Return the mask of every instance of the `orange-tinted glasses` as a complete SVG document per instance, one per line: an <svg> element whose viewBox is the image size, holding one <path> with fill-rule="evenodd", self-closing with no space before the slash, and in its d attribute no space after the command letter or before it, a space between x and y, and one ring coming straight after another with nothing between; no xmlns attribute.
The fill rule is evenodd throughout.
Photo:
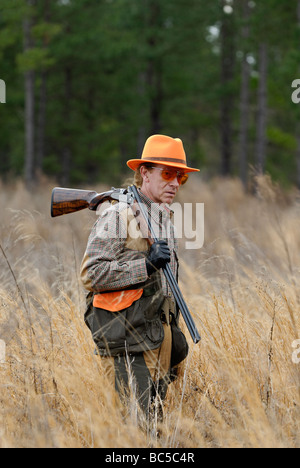
<svg viewBox="0 0 300 468"><path fill-rule="evenodd" d="M178 181L179 185L184 185L187 181L189 176L188 174L181 171L170 168L171 169L160 168L155 166L151 166L151 168L158 169L161 171L162 178L166 181L170 182L171 181L175 179L176 176Z"/></svg>

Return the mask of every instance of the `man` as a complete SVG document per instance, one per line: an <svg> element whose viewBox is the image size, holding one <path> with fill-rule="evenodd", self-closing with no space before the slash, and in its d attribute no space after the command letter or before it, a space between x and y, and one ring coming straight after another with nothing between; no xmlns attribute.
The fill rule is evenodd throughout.
<svg viewBox="0 0 300 468"><path fill-rule="evenodd" d="M125 203L114 203L100 215L90 235L86 251L82 262L81 277L85 288L92 292L93 303L85 315L85 321L91 331L107 375L120 394L133 389L142 408L147 414L154 398L158 396L160 400L164 400L171 377L172 327L178 324L178 313L172 293L161 270L168 262L176 278L178 274L177 243L171 218L172 214L169 207L182 184L187 181L189 172L195 172L199 170L187 166L185 152L181 140L162 135L153 135L146 142L141 159L132 159L127 162L128 167L135 172L134 184L140 189L140 196L159 240L150 246L138 212L133 210Z"/></svg>

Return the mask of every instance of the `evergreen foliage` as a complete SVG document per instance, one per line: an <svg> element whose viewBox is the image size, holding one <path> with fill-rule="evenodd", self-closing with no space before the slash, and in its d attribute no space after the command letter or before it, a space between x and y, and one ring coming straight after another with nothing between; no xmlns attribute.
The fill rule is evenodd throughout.
<svg viewBox="0 0 300 468"><path fill-rule="evenodd" d="M0 174L1 178L23 176L29 185L42 173L55 178L61 183L87 185L101 181L116 182L126 174L126 159L140 156L145 139L155 132L183 138L189 164L200 167L205 177L217 174L241 176L246 186L250 166L268 172L281 182L300 185L299 109L291 99L293 80L298 78L300 60L299 43L299 0L266 0L259 2L244 0L60 0L0 0L0 78L6 82L7 99L5 104L0 104L1 137L0 152Z"/></svg>

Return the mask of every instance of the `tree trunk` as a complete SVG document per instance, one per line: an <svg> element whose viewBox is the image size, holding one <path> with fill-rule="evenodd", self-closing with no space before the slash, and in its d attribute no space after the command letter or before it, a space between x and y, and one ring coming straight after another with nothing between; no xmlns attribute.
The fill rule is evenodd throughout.
<svg viewBox="0 0 300 468"><path fill-rule="evenodd" d="M46 89L47 75L46 71L42 71L40 76L41 82L40 87L39 102L39 106L37 126L37 144L36 165L37 173L40 174L43 172L43 162L45 155L45 137L46 115L46 104L47 98Z"/></svg>
<svg viewBox="0 0 300 468"><path fill-rule="evenodd" d="M65 95L63 117L64 115L64 121L67 126L63 138L64 144L63 142L62 159L62 181L63 185L67 185L70 181L71 165L71 151L70 144L71 138L70 131L68 127L68 122L70 121L71 111L71 105L70 107L71 99L71 90L72 74L71 67L67 66L64 73L65 81Z"/></svg>
<svg viewBox="0 0 300 468"><path fill-rule="evenodd" d="M151 0L149 7L150 11L148 29L152 32L148 40L149 52L152 48L151 58L149 59L147 73L147 83L150 95L150 133L155 134L160 133L162 128L161 118L163 97L162 80L162 61L160 56L157 56L157 42L156 31L159 30L160 24L160 3L156 0Z"/></svg>
<svg viewBox="0 0 300 468"><path fill-rule="evenodd" d="M161 132L162 128L161 116L162 110L163 93L162 88L162 75L161 68L158 64L150 63L148 70L148 81L150 92L150 134L158 134Z"/></svg>
<svg viewBox="0 0 300 468"><path fill-rule="evenodd" d="M256 170L260 173L264 173L265 169L266 155L266 137L267 115L267 62L268 54L266 42L259 45L259 76L258 99L257 124L256 137Z"/></svg>
<svg viewBox="0 0 300 468"><path fill-rule="evenodd" d="M296 130L297 134L296 139L297 143L296 156L296 165L297 171L296 178L297 176L297 181L296 181L298 189L300 190L300 124L299 119L298 122L296 124Z"/></svg>
<svg viewBox="0 0 300 468"><path fill-rule="evenodd" d="M297 142L296 157L297 177L297 186L299 190L300 188L300 126L299 113L297 113L298 116L296 126L296 138ZM300 0L298 0L297 7L297 17L298 29L300 29Z"/></svg>
<svg viewBox="0 0 300 468"><path fill-rule="evenodd" d="M232 114L234 102L232 90L230 89L234 75L235 57L235 51L233 19L233 14L228 14L224 13L221 28L221 83L222 91L220 107L220 121L221 143L221 173L224 177L230 175L231 170L232 148ZM226 4L225 0L224 0L222 2L223 8Z"/></svg>
<svg viewBox="0 0 300 468"><path fill-rule="evenodd" d="M248 139L249 117L249 110L250 104L249 100L250 94L249 86L250 82L250 66L247 60L247 46L245 46L241 69L241 78L240 101L240 117L239 140L239 148L238 152L240 177L244 187L247 191L247 180L248 158ZM242 7L243 11L242 14L244 25L242 28L242 39L243 43L246 43L249 37L249 26L250 10L248 0L244 0Z"/></svg>
<svg viewBox="0 0 300 468"><path fill-rule="evenodd" d="M30 70L25 72L25 182L27 187L31 188L35 180L35 169L34 165L35 163L34 152L34 129L35 105L34 98L35 76L34 71ZM30 11L28 15L24 20L23 24L24 40L24 52L26 52L33 47L33 41L31 35L31 29L33 25L33 20ZM35 0L27 0L27 5L30 7L34 6Z"/></svg>
<svg viewBox="0 0 300 468"><path fill-rule="evenodd" d="M142 155L143 148L145 144L147 137L147 132L146 127L147 117L145 114L145 106L144 104L146 100L145 98L146 92L146 73L142 71L139 75L138 80L138 88L137 93L139 98L139 102L142 103L140 113L137 140L137 155Z"/></svg>
<svg viewBox="0 0 300 468"><path fill-rule="evenodd" d="M37 153L36 155L37 159L36 163L37 173L41 174L43 170L43 163L45 156L45 138L46 118L47 96L47 74L46 70L42 70L40 76L41 83L39 93L39 107L37 121ZM44 14L44 20L47 24L50 19L50 0L44 0L43 8ZM45 48L49 45L46 36L43 41L43 48Z"/></svg>

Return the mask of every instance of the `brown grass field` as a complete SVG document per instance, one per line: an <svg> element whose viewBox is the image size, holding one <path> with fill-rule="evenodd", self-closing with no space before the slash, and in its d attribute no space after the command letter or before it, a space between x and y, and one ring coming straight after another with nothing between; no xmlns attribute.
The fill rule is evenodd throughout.
<svg viewBox="0 0 300 468"><path fill-rule="evenodd" d="M50 201L53 184L46 180L32 193L27 192L21 182L0 186L1 221L0 234L0 338L6 345L5 357L0 364L0 448L145 448L149 447L176 448L298 448L300 444L300 363L293 362L293 343L300 338L300 200L297 190L285 193L266 177L257 180L257 196L245 195L238 180L191 181L177 197L180 202L205 202L205 243L200 250L180 250L180 286L202 337L201 343L194 345L189 338L190 354L181 368L179 379L169 387L165 408L165 416L158 439L156 430L146 430L137 424L138 411L133 397L126 408L120 406L107 384L88 329L84 325L85 292L79 280L79 267L90 230L96 215L88 210L55 219L50 218ZM95 190L102 191L108 188L99 186Z"/></svg>

